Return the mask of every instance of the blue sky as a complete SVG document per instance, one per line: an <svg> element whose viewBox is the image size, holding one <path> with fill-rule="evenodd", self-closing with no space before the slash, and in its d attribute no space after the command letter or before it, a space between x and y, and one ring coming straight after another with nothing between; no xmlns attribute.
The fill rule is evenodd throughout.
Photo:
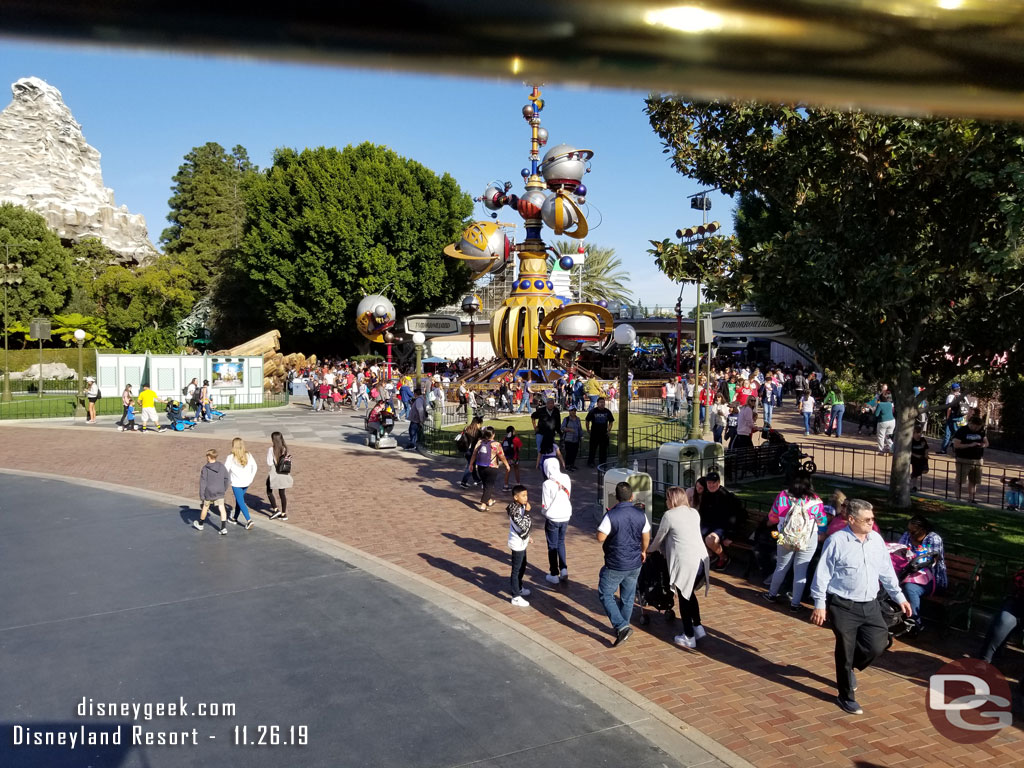
<svg viewBox="0 0 1024 768"><path fill-rule="evenodd" d="M258 166L266 167L276 147L342 146L369 140L386 146L439 172L448 172L475 198L492 179L513 181L513 191L522 191L520 169L528 165L529 127L520 115L530 89L525 83L316 66L170 53L49 45L0 41L0 81L7 86L23 76L38 76L59 89L90 144L101 152L104 183L115 191L117 203L145 216L154 243L166 225L171 178L190 148L212 140L228 148L241 143ZM674 305L680 287L660 275L646 251L648 240L672 236L678 227L700 222L698 212L690 210L686 196L698 190L698 185L673 171L643 112L644 91L624 91L549 84L542 86L546 105L541 117L551 146L564 142L596 152L586 181L592 213L589 243L614 248L630 275L630 290L647 305ZM715 195L712 216L730 232L733 206L730 199ZM683 304L694 303L694 288L688 285ZM506 207L501 220L520 220ZM486 217L480 204L474 216ZM548 243L556 238L546 229ZM11 101L8 92L0 108Z"/></svg>

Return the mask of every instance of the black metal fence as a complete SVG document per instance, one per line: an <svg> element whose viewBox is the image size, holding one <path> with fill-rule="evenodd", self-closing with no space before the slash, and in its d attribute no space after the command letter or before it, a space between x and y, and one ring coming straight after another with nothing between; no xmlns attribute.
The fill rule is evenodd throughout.
<svg viewBox="0 0 1024 768"><path fill-rule="evenodd" d="M41 398L30 395L16 395L10 403L0 402L0 420L15 420L69 418L75 416L80 401L73 393L69 396L47 394ZM260 395L243 395L233 396L221 404L213 405L219 410L229 410L233 411L276 407L288 404L288 395L264 393ZM101 397L96 404L96 412L98 416L122 415L121 397ZM162 414L163 407L159 406L157 411Z"/></svg>
<svg viewBox="0 0 1024 768"><path fill-rule="evenodd" d="M78 382L76 378L69 379L45 379L41 382L34 379L10 379L10 391L15 394L34 394L38 397L41 383L44 397L47 394L67 394L74 395L78 390Z"/></svg>

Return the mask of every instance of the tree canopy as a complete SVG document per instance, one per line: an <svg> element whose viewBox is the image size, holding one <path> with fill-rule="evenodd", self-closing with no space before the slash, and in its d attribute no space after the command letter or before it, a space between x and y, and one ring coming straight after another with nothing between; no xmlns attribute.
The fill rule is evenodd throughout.
<svg viewBox="0 0 1024 768"><path fill-rule="evenodd" d="M161 235L165 255L188 265L196 273L198 286L201 292L218 277L225 254L240 246L245 219L245 185L257 172L244 147L237 145L229 153L217 143L209 142L190 151L172 180L172 195L168 202L170 212L167 217L171 224Z"/></svg>
<svg viewBox="0 0 1024 768"><path fill-rule="evenodd" d="M71 290L71 256L62 245L58 236L49 229L43 217L24 208L7 203L0 203L0 260L22 266L12 275L21 279L22 283L9 285L7 293L9 321L26 323L35 316L49 316L64 307Z"/></svg>
<svg viewBox="0 0 1024 768"><path fill-rule="evenodd" d="M711 298L735 304L753 301L764 316L785 326L793 336L809 344L823 363L837 367L849 364L892 385L899 423L891 484L895 502L909 504L908 467L910 432L917 407L913 387L924 384L930 392L967 367L1000 373L1020 366L1018 319L1024 306L1024 265L1021 253L1024 189L1024 127L1012 123L988 124L970 120L904 118L795 106L713 102L699 105L671 97L653 96L647 100L648 117L677 170L738 199L735 240L713 237L699 250L720 267L705 276ZM664 268L677 262L665 249ZM992 366L1006 352L1007 365Z"/></svg>
<svg viewBox="0 0 1024 768"><path fill-rule="evenodd" d="M355 147L276 151L273 165L248 183L246 233L234 260L232 281L224 288L235 293L221 311L247 313L251 332L275 326L293 342L326 342L348 347L356 342L353 313L356 304L367 293L385 290L402 314L410 314L453 302L470 283L468 269L443 255L443 248L457 239L472 209L472 201L449 174L438 175L421 164L402 157L386 147L365 143Z"/></svg>

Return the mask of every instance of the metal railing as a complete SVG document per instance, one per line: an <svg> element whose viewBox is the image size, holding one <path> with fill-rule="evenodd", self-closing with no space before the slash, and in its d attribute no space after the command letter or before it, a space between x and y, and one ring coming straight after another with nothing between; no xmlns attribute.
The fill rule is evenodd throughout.
<svg viewBox="0 0 1024 768"><path fill-rule="evenodd" d="M44 396L48 394L69 394L74 395L78 389L78 382L76 378L68 379L42 379L42 387ZM40 382L35 379L10 379L10 391L16 395L24 393L38 395L40 388Z"/></svg>
<svg viewBox="0 0 1024 768"><path fill-rule="evenodd" d="M45 395L41 398L32 396L19 396L9 403L0 403L0 420L13 420L69 418L75 416L79 399L73 394L69 396L53 395ZM264 393L261 395L239 395L234 397L232 403L229 398L213 406L219 410L242 410L278 407L288 404L288 395ZM100 398L96 404L96 412L98 416L120 416L123 410L120 396ZM158 404L158 413L163 414L163 406Z"/></svg>

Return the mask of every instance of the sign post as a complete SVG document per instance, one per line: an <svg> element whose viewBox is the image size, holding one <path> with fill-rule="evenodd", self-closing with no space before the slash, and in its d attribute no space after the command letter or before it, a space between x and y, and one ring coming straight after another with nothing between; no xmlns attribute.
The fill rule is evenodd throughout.
<svg viewBox="0 0 1024 768"><path fill-rule="evenodd" d="M423 333L428 338L436 336L459 335L462 331L461 320L457 316L423 314L407 316L404 320L404 326L407 334Z"/></svg>
<svg viewBox="0 0 1024 768"><path fill-rule="evenodd" d="M51 321L44 318L33 318L30 323L30 336L38 340L39 344L39 378L38 397L43 398L43 354L42 341L51 341Z"/></svg>

